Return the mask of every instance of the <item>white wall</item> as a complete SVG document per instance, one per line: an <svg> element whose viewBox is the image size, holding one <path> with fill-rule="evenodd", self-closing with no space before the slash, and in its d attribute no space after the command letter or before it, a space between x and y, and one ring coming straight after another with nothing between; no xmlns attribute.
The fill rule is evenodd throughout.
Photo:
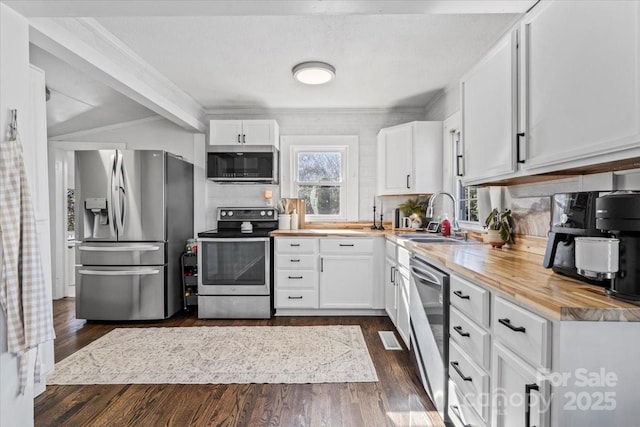
<svg viewBox="0 0 640 427"><path fill-rule="evenodd" d="M425 117L421 120L434 121L443 121L461 109L460 96L460 88L458 83L456 82L443 90L439 96L431 101L425 108Z"/></svg>
<svg viewBox="0 0 640 427"><path fill-rule="evenodd" d="M29 74L28 23L23 17L4 5L0 3L0 142L0 149L2 149L9 120L9 109L18 109L18 120L21 113L26 114L29 108ZM17 395L18 387L18 367L17 358L7 351L6 321L2 309L0 312L0 426L33 426L33 383L29 384L24 395ZM2 260L2 253L0 249L0 264Z"/></svg>
<svg viewBox="0 0 640 427"><path fill-rule="evenodd" d="M424 120L424 112L420 110L393 111L379 110L313 110L305 111L240 112L212 114L207 116L207 120L222 119L274 119L279 123L281 135L357 135L359 139L359 190L358 213L360 221L372 219L372 201L376 190L377 160L377 134L381 128L417 120ZM215 226L215 209L219 206L259 205L265 201L262 196L265 185L222 185L207 181L207 225L210 229ZM274 199L280 198L279 193L274 192Z"/></svg>

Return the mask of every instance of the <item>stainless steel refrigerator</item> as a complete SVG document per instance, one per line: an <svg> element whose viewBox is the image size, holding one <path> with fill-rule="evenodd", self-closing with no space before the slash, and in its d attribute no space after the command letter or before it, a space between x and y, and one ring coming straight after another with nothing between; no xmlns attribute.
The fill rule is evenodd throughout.
<svg viewBox="0 0 640 427"><path fill-rule="evenodd" d="M180 260L187 239L193 237L193 165L170 153L154 150L91 150L75 152L76 237L76 318L92 320L145 320L169 318L183 306Z"/></svg>

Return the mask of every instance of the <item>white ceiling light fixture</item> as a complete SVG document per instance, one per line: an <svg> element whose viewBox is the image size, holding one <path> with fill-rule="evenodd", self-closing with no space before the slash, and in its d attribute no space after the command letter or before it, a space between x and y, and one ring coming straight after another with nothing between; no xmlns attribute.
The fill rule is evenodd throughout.
<svg viewBox="0 0 640 427"><path fill-rule="evenodd" d="M335 78L335 68L330 64L322 62L304 62L293 67L292 72L295 79L302 83L312 85L318 85L327 83Z"/></svg>

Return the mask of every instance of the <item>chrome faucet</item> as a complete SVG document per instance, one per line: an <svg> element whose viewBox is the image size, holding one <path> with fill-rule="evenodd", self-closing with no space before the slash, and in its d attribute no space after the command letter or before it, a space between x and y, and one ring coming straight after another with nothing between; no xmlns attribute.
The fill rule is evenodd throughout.
<svg viewBox="0 0 640 427"><path fill-rule="evenodd" d="M441 195L445 195L449 197L452 201L454 206L453 207L452 231L457 232L461 230L458 223L457 218L456 212L458 207L457 201L453 195L447 192L443 191L439 191L432 194L429 199L428 204L426 211L425 216L429 218L432 218L434 214L433 204L436 198Z"/></svg>

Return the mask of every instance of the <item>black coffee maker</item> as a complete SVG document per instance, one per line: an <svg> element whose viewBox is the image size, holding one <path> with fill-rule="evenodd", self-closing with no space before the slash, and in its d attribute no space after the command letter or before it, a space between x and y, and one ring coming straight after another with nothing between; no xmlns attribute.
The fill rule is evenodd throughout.
<svg viewBox="0 0 640 427"><path fill-rule="evenodd" d="M596 228L609 232L619 240L619 269L611 283L611 288L606 291L612 296L623 299L636 301L640 300L640 192L621 191L608 194L596 199Z"/></svg>
<svg viewBox="0 0 640 427"><path fill-rule="evenodd" d="M578 274L575 265L575 237L589 237L608 236L596 228L596 200L599 196L599 192L575 192L573 193L560 193L552 196L550 231L548 237L548 242L543 262L544 268L552 268L554 272L575 278L579 280L598 285L608 285L608 283L587 278Z"/></svg>

